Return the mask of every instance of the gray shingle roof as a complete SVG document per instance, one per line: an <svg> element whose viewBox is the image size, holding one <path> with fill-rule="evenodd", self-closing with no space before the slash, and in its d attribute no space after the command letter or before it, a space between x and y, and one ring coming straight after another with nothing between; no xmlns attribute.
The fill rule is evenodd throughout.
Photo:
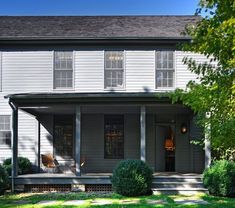
<svg viewBox="0 0 235 208"><path fill-rule="evenodd" d="M0 16L0 39L57 39L83 39L88 38L88 39L111 38L135 38L177 38L175 39L186 38L181 34L187 24L194 24L201 19L199 16Z"/></svg>

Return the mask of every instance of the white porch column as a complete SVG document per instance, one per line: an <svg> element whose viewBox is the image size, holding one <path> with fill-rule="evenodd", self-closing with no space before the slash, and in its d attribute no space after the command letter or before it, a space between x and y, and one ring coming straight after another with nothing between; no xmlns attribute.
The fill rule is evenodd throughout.
<svg viewBox="0 0 235 208"><path fill-rule="evenodd" d="M75 145L75 160L76 164L75 162L76 170L76 175L79 176L81 175L80 162L81 154L80 156L81 152L81 108L78 104L76 107L76 122L75 126L76 130Z"/></svg>
<svg viewBox="0 0 235 208"><path fill-rule="evenodd" d="M141 106L140 113L140 137L141 135L140 140L140 159L145 162L146 160L146 108L145 106Z"/></svg>
<svg viewBox="0 0 235 208"><path fill-rule="evenodd" d="M211 137L210 139L211 135L211 125L209 124L208 123L205 127L205 168L208 168L210 166L211 162L211 141L210 143L211 139L210 141ZM210 117L210 114L208 113L207 112L206 116L209 120Z"/></svg>

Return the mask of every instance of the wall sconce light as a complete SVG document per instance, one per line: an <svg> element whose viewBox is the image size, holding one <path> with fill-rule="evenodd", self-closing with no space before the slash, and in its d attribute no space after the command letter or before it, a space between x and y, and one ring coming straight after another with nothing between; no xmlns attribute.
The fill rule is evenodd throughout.
<svg viewBox="0 0 235 208"><path fill-rule="evenodd" d="M184 123L181 124L181 129L180 129L182 134L185 134L187 131L187 125Z"/></svg>

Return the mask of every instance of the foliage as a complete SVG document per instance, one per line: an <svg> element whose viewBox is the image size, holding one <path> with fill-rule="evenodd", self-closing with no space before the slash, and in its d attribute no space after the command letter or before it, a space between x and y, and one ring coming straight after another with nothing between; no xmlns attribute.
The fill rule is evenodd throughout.
<svg viewBox="0 0 235 208"><path fill-rule="evenodd" d="M0 194L3 194L6 188L8 188L9 184L9 181L7 172L1 164L0 167Z"/></svg>
<svg viewBox="0 0 235 208"><path fill-rule="evenodd" d="M18 173L19 175L24 174L30 173L32 168L31 162L30 162L28 158L22 157L18 157ZM6 158L8 159L5 159L3 163L3 167L7 170L8 174L11 175L12 166L11 162L11 158Z"/></svg>
<svg viewBox="0 0 235 208"><path fill-rule="evenodd" d="M136 196L145 195L151 193L152 175L152 171L148 166L147 164L140 160L122 160L116 167L113 172L113 175L111 179L112 184L114 189L117 193L122 195L125 196Z"/></svg>
<svg viewBox="0 0 235 208"><path fill-rule="evenodd" d="M219 160L221 161L216 161L212 166L204 171L203 176L203 182L204 184L211 194L218 196L229 196L233 194L235 194L235 162L223 160Z"/></svg>
<svg viewBox="0 0 235 208"><path fill-rule="evenodd" d="M199 118L199 124L204 127L210 125L211 129L210 130L213 148L220 148L224 150L230 148L233 150L235 149L235 4L234 0L200 0L200 7L197 11L197 14L201 14L206 13L205 17L201 19L196 26L188 26L186 29L186 33L192 37L192 41L183 45L183 50L204 54L208 59L208 61L204 63L199 63L195 60L186 56L183 61L184 63L188 65L189 70L196 74L199 82L189 82L186 90L177 90L172 96L174 102L182 101L186 105L192 108ZM207 112L211 116L205 116ZM222 155L224 151L221 152Z"/></svg>

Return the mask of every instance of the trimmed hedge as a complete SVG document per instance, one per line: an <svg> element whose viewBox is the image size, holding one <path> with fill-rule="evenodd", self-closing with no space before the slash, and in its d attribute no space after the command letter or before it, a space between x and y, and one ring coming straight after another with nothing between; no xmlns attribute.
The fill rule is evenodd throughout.
<svg viewBox="0 0 235 208"><path fill-rule="evenodd" d="M135 196L146 195L151 193L152 177L153 172L152 171L147 164L140 160L123 160L116 166L113 172L113 176L111 178L112 185L114 190L115 191L119 194L126 196Z"/></svg>
<svg viewBox="0 0 235 208"><path fill-rule="evenodd" d="M0 166L0 194L3 194L5 190L9 187L9 180L7 172L1 164Z"/></svg>
<svg viewBox="0 0 235 208"><path fill-rule="evenodd" d="M31 172L32 167L31 163L28 158L22 157L18 157L18 173L19 175L26 174ZM7 170L8 174L11 175L12 164L11 163L11 158L7 158L3 163L3 167Z"/></svg>
<svg viewBox="0 0 235 208"><path fill-rule="evenodd" d="M230 196L235 194L235 162L223 160L219 160L221 161L216 161L212 166L204 171L203 176L203 182L206 188L208 188L210 194L218 196Z"/></svg>

